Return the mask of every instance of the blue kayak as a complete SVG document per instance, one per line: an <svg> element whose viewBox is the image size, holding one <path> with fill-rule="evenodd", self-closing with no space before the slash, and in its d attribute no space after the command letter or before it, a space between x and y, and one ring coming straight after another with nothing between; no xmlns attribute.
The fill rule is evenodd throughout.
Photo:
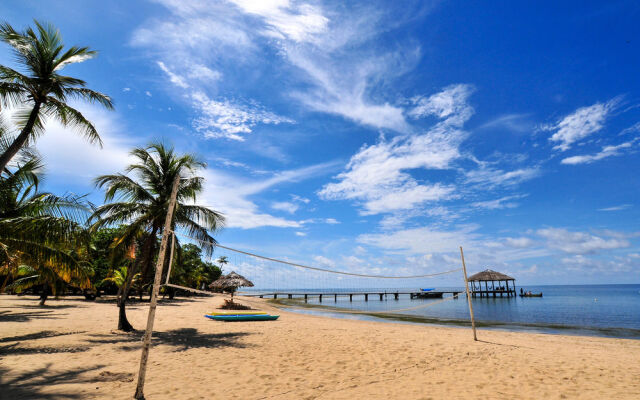
<svg viewBox="0 0 640 400"><path fill-rule="evenodd" d="M249 321L259 321L274 320L278 319L279 315L257 314L253 315L247 314L239 314L237 315L205 315L205 317L213 320L230 322Z"/></svg>
<svg viewBox="0 0 640 400"><path fill-rule="evenodd" d="M421 289L421 291L426 291L424 292L428 291L432 291L436 289L434 288L427 288L425 289Z"/></svg>

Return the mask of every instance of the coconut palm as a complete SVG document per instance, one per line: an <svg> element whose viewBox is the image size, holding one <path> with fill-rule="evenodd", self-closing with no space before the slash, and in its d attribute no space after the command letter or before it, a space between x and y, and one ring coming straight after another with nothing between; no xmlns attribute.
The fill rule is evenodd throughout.
<svg viewBox="0 0 640 400"><path fill-rule="evenodd" d="M50 294L56 296L70 286L86 289L91 287L90 278L92 271L88 264L80 262L76 268L65 268L60 264L47 262L36 266L22 265L18 268L17 276L20 278L14 281L8 288L18 293L35 286L40 286L41 290L39 306L43 306L45 302Z"/></svg>
<svg viewBox="0 0 640 400"><path fill-rule="evenodd" d="M0 272L5 278L0 288L1 293L10 279L22 276L21 289L37 284L56 288L60 287L59 280L85 288L91 286L85 278L88 272L86 265L82 263L82 254L89 236L78 221L86 217L86 208L82 203L82 199L75 196L59 196L39 191L38 186L42 176L42 160L34 154L25 154L14 170L5 169L0 175ZM3 146L0 140L0 151Z"/></svg>
<svg viewBox="0 0 640 400"><path fill-rule="evenodd" d="M135 275L135 269L140 269L143 281L146 281L150 273L157 243L157 236L161 234L166 216L173 183L179 175L180 181L172 229L180 228L190 236L203 241L203 250L210 255L216 241L208 233L222 227L225 219L221 214L206 207L190 204L196 201L197 196L202 190L203 178L193 175L206 165L191 154L177 155L172 148L160 143L153 143L145 148L135 148L130 154L137 159L136 163L128 166L125 174L103 175L94 180L97 186L105 189L105 204L97 208L90 219L93 223L91 229L98 229L105 226L127 225L120 239L115 242L114 246L129 246L137 238L143 238L139 260L132 266L134 270L129 276ZM126 318L125 305L130 284L126 282L124 290L118 301L120 309L118 329L125 330L133 330Z"/></svg>
<svg viewBox="0 0 640 400"><path fill-rule="evenodd" d="M30 27L20 33L7 23L0 24L0 40L11 46L15 57L24 72L0 65L0 104L4 106L17 106L21 108L17 115L17 120L22 129L12 142L0 155L0 171L2 171L21 148L32 142L43 133L45 118L50 117L57 119L62 125L76 128L89 142L102 144L99 134L93 124L85 118L83 114L66 103L68 99L80 99L101 105L109 109L113 108L112 100L106 95L86 88L86 82L77 78L61 75L60 71L67 65L84 61L94 57L97 53L86 47L73 46L65 50L59 31L53 26L35 21L36 30Z"/></svg>

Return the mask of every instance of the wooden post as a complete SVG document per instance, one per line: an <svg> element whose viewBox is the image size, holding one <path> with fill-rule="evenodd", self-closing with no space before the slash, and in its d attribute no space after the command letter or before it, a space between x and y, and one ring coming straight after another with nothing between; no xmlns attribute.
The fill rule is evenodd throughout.
<svg viewBox="0 0 640 400"><path fill-rule="evenodd" d="M462 246L460 246L461 260L462 260L464 280L465 284L466 295L467 295L469 309L474 339L474 341L478 341L476 333L475 322L473 311L471 298L469 294L468 281L465 262L463 252Z"/></svg>
<svg viewBox="0 0 640 400"><path fill-rule="evenodd" d="M158 295L168 242L169 235L172 225L174 211L177 199L177 194L180 182L179 174L174 181L164 226L159 255L157 262L148 316L147 325L144 336L137 384L134 398L139 400L144 398L143 392L146 373L146 368L151 344L151 340L154 323Z"/></svg>

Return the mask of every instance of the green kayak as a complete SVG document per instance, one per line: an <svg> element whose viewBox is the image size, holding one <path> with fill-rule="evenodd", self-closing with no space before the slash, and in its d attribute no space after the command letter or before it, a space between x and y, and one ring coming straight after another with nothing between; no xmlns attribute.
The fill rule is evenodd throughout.
<svg viewBox="0 0 640 400"><path fill-rule="evenodd" d="M280 316L276 315L254 314L255 315L242 314L237 315L204 315L206 317L213 320L230 322L247 321L257 321L276 320Z"/></svg>

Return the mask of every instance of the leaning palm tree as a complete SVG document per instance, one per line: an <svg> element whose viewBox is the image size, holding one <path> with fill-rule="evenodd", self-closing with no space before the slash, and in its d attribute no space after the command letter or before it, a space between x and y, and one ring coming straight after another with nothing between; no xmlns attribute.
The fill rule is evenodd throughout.
<svg viewBox="0 0 640 400"><path fill-rule="evenodd" d="M136 163L128 166L125 174L103 175L94 180L97 186L105 189L105 204L97 208L90 219L93 223L91 229L95 230L105 226L128 225L121 237L114 242L114 246L130 246L138 239L143 239L139 258L133 265L118 301L120 312L118 330L133 330L126 317L125 305L130 285L130 280L136 273L136 269L141 270L141 280L146 281L152 271L152 265L155 253L158 235L162 233L173 183L180 176L180 181L172 226L172 230L179 228L183 230L190 236L204 243L203 250L209 254L213 251L214 240L209 233L221 228L224 223L224 218L221 214L206 207L194 205L198 194L202 191L203 178L193 175L206 165L191 154L179 155L171 148L159 143L153 143L145 148L135 148L130 154L137 159Z"/></svg>
<svg viewBox="0 0 640 400"><path fill-rule="evenodd" d="M86 88L86 82L77 78L61 75L60 71L67 65L84 61L95 56L96 52L86 47L73 46L65 50L59 31L53 26L35 21L36 29L30 27L20 33L7 23L0 24L0 40L11 46L15 57L22 68L22 72L0 64L0 106L18 107L17 120L21 128L20 133L0 155L0 171L2 171L21 148L33 142L43 131L46 116L55 118L65 126L75 128L92 143L102 144L99 134L93 124L84 117L82 113L67 104L67 100L74 98L100 104L108 109L113 109L112 100L106 95Z"/></svg>
<svg viewBox="0 0 640 400"><path fill-rule="evenodd" d="M88 236L79 221L86 218L86 208L77 196L59 196L39 191L38 186L42 176L42 163L40 158L33 154L28 154L23 157L17 168L12 170L6 169L0 173L0 275L5 277L0 286L1 293L9 281L17 278L22 279L23 289L34 284L43 285L50 282L56 288L60 287L58 280L69 283L77 282L80 287L84 288L91 284L85 279L88 270L82 260L82 253L88 242ZM0 151L3 146L0 140Z"/></svg>

